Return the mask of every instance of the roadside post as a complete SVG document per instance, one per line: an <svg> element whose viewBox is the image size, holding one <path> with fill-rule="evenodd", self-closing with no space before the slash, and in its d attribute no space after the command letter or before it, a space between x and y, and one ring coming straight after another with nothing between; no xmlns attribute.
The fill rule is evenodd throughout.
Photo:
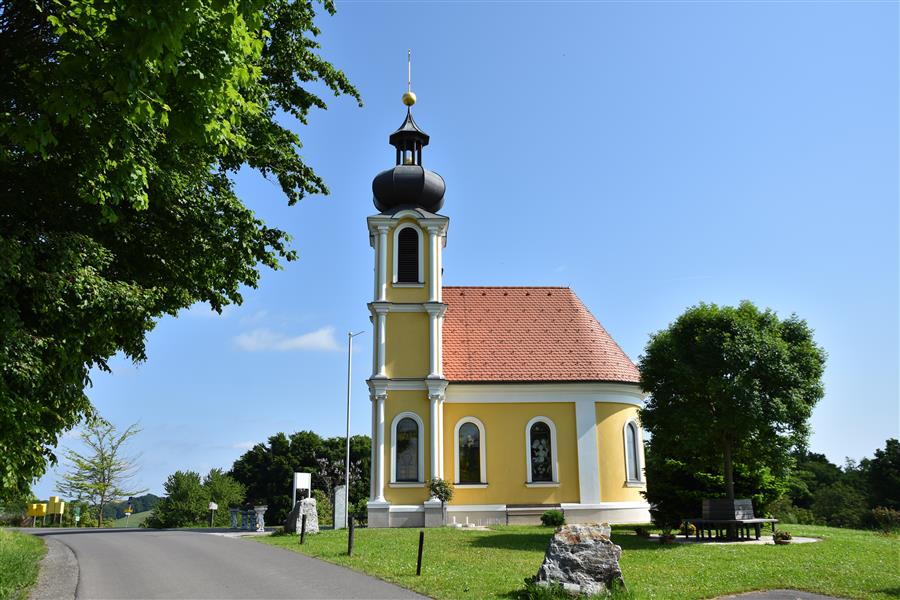
<svg viewBox="0 0 900 600"><path fill-rule="evenodd" d="M422 561L423 556L424 534L425 534L424 530L421 530L419 536L418 552L416 573L417 577L421 575Z"/></svg>
<svg viewBox="0 0 900 600"><path fill-rule="evenodd" d="M212 528L214 524L215 513L218 507L217 503L210 501L208 505L208 508L210 512L209 523L209 527Z"/></svg>
<svg viewBox="0 0 900 600"><path fill-rule="evenodd" d="M302 514L301 522L300 543L301 545L305 543L306 532L307 518L307 514Z"/></svg>

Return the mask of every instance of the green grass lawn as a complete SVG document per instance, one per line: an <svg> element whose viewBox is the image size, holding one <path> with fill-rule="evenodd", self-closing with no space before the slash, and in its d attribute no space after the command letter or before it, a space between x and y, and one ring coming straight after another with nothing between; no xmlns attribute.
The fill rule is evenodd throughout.
<svg viewBox="0 0 900 600"><path fill-rule="evenodd" d="M796 536L821 537L822 542L782 546L680 545L666 546L635 536L629 528L615 527L612 540L624 549L620 563L627 586L635 598L696 599L761 589L792 588L851 598L897 598L900 594L900 538L871 532L823 527L793 525L785 528ZM297 536L279 536L253 539L259 542L290 549L371 574L435 598L512 598L524 585L524 579L536 574L552 531L538 526L512 526L483 531L464 531L447 528L426 530L422 577L415 576L418 529L357 529L354 557L346 557L346 531L327 531L308 537L305 545L300 547Z"/></svg>
<svg viewBox="0 0 900 600"><path fill-rule="evenodd" d="M23 600L27 598L29 589L36 582L39 570L39 564L46 551L43 541L36 536L0 529L0 599L7 600Z"/></svg>
<svg viewBox="0 0 900 600"><path fill-rule="evenodd" d="M142 511L144 512L133 513L130 517L117 519L112 522L112 527L116 528L133 527L139 527L153 511Z"/></svg>

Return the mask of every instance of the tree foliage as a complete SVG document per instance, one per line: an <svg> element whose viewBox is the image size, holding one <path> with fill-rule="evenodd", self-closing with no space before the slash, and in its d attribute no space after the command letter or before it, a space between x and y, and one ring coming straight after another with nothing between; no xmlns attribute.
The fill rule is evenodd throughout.
<svg viewBox="0 0 900 600"><path fill-rule="evenodd" d="M79 437L89 450L85 454L68 448L65 453L65 458L69 465L68 470L57 483L57 491L64 496L85 501L97 514L97 526L102 528L104 507L110 503L147 491L129 488L129 484L137 469L136 459L125 454L125 444L140 431L136 425L131 425L120 435L114 425L102 419L95 418L88 421Z"/></svg>
<svg viewBox="0 0 900 600"><path fill-rule="evenodd" d="M311 431L300 431L288 436L281 432L270 437L267 444L258 444L245 453L234 463L231 474L247 487L247 498L251 503L268 505L267 517L274 523L284 522L291 508L291 488L294 472L308 472L312 474L312 486L325 492L332 503L334 499L334 486L343 484L345 452L345 437L323 438ZM369 496L369 471L371 444L369 436L352 436L350 447L350 471L351 483L348 497L352 505Z"/></svg>
<svg viewBox="0 0 900 600"><path fill-rule="evenodd" d="M301 139L275 118L279 111L305 123L311 109L326 107L310 86L360 99L347 78L319 55L313 0L136 0L8 0L0 11L0 230L0 489L21 492L43 472L62 431L73 427L93 410L84 392L92 368L108 370L107 360L118 351L134 361L145 360L145 337L160 317L201 301L220 311L225 304L241 301L240 286L256 287L260 265L276 269L281 261L294 259L286 232L264 225L237 197L229 176L246 165L275 180L291 204L312 193L328 193L325 185L300 155ZM334 13L333 2L323 0L324 12Z"/></svg>
<svg viewBox="0 0 900 600"><path fill-rule="evenodd" d="M651 396L641 412L641 423L652 435L649 444L650 451L662 460L669 459L705 465L705 471L722 473L724 496L734 499L734 465L740 463L751 471L765 468L777 477L784 477L790 464L790 450L804 445L808 435L808 421L813 407L823 394L821 379L826 354L814 342L812 332L805 322L795 316L781 321L772 310L762 310L745 300L737 307L721 307L711 304L703 304L690 308L666 329L652 336L640 361L641 386ZM656 502L648 488L650 503Z"/></svg>
<svg viewBox="0 0 900 600"><path fill-rule="evenodd" d="M229 508L240 507L243 503L245 495L245 487L220 469L212 469L202 481L199 473L192 471L178 471L168 477L164 487L167 496L158 502L153 510L153 514L145 521L145 526L155 528L200 527L209 525L209 501L215 502L219 507L215 514L214 526L221 527L230 525Z"/></svg>

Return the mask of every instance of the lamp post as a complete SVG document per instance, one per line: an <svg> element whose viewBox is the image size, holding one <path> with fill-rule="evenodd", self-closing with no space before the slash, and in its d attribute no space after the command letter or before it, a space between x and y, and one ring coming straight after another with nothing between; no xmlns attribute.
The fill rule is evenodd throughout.
<svg viewBox="0 0 900 600"><path fill-rule="evenodd" d="M349 491L350 453L350 421L351 387L352 353L353 338L365 332L361 331L356 333L348 332L347 388L346 423L345 471L345 493L344 522L346 526L349 526L349 508L350 498Z"/></svg>

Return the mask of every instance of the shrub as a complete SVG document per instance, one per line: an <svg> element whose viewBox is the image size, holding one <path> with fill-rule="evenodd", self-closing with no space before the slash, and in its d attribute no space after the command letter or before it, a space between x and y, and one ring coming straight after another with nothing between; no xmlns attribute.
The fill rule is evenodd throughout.
<svg viewBox="0 0 900 600"><path fill-rule="evenodd" d="M368 498L361 498L357 503L351 506L351 516L355 519L357 524L363 525L367 525L367 506Z"/></svg>
<svg viewBox="0 0 900 600"><path fill-rule="evenodd" d="M645 538L649 538L651 534L650 535L650 530L643 526L639 526L635 528L635 534L640 537Z"/></svg>
<svg viewBox="0 0 900 600"><path fill-rule="evenodd" d="M871 511L871 520L885 533L891 533L900 530L900 511L895 510L887 507L877 507Z"/></svg>
<svg viewBox="0 0 900 600"><path fill-rule="evenodd" d="M322 524L333 524L333 514L334 516L333 506L327 495L323 490L315 489L313 491L312 496L316 501L317 516L321 527Z"/></svg>
<svg viewBox="0 0 900 600"><path fill-rule="evenodd" d="M832 526L854 528L862 525L867 514L867 507L862 493L852 486L842 482L838 482L817 490L813 496L812 510L815 517Z"/></svg>
<svg viewBox="0 0 900 600"><path fill-rule="evenodd" d="M548 510L541 515L540 519L543 526L550 527L559 527L565 524L565 518L564 513L560 510Z"/></svg>
<svg viewBox="0 0 900 600"><path fill-rule="evenodd" d="M692 523L682 522L679 528L679 531L681 534L696 535L697 531L696 526Z"/></svg>

